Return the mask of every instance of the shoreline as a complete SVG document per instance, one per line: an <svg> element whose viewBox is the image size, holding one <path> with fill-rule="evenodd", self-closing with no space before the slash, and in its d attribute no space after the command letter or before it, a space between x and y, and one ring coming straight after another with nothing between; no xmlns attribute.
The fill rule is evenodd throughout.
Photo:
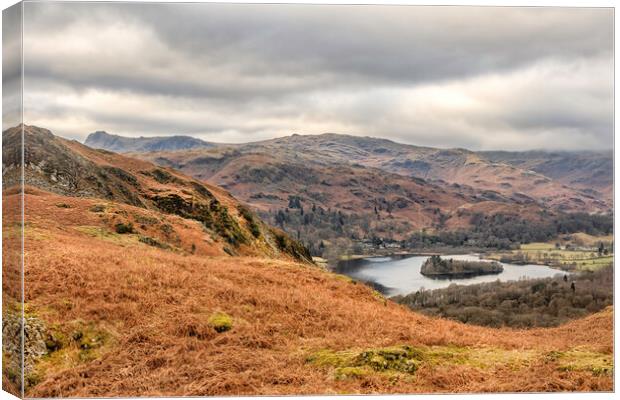
<svg viewBox="0 0 620 400"><path fill-rule="evenodd" d="M447 254L452 255L477 254L484 254L490 250L486 248L473 247L469 248L463 247L437 247L435 248L412 249L398 250L379 250L370 254L355 254L339 256L336 261L344 261L375 257L384 257L408 255L411 256L427 256Z"/></svg>

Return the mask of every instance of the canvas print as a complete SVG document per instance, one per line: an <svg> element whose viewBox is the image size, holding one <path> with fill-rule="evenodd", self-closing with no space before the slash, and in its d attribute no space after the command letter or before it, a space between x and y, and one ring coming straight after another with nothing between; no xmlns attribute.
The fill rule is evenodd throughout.
<svg viewBox="0 0 620 400"><path fill-rule="evenodd" d="M614 132L613 9L607 8L83 2L21 2L3 11L2 253L2 389L19 397L101 397L387 394L513 392L613 392L613 138Z"/></svg>

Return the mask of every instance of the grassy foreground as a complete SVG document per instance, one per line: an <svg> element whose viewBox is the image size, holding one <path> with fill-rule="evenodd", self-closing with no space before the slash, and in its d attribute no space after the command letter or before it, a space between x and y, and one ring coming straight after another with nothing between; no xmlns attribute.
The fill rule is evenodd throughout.
<svg viewBox="0 0 620 400"><path fill-rule="evenodd" d="M28 314L42 323L48 335L47 353L38 359L28 377L27 397L157 396L206 395L382 393L612 390L613 309L554 328L525 330L484 328L423 316L378 296L374 290L307 264L256 257L205 256L204 244L196 242L196 253L144 243L137 234L113 232L91 209L94 201L36 192L26 195L26 288ZM170 219L182 245L188 237L197 238L198 226L186 221ZM121 206L128 213L140 211L130 206Z"/></svg>

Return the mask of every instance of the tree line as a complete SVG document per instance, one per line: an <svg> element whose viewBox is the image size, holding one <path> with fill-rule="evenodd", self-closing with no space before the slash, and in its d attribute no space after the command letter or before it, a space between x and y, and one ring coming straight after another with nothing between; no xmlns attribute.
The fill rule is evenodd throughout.
<svg viewBox="0 0 620 400"><path fill-rule="evenodd" d="M533 279L503 282L498 281L468 285L453 284L446 288L431 290L420 290L405 296L395 296L394 300L424 314L452 319L471 324L498 327L504 326L524 328L556 326L569 320L599 311L613 303L613 267L610 265L595 272L586 272L549 278Z"/></svg>
<svg viewBox="0 0 620 400"><path fill-rule="evenodd" d="M402 249L468 248L477 250L490 249L510 250L518 248L520 244L534 242L546 242L554 239L563 234L582 232L594 235L606 235L613 232L613 219L611 215L592 215L584 213L565 214L561 213L556 214L541 212L537 220L532 221L513 214L499 214L487 215L479 213L471 215L469 227L455 230L448 230L437 226L432 230L413 231L412 224L406 221L389 218L377 218L377 209L359 213L345 212L337 209L327 208L303 201L300 196L290 195L286 207L261 213L261 217L269 223L279 227L305 244L314 256L342 255L348 252L358 254L373 250L369 247L377 247L386 242L395 243Z"/></svg>
<svg viewBox="0 0 620 400"><path fill-rule="evenodd" d="M489 248L506 250L518 248L519 244L535 242L546 242L554 239L561 235L582 232L594 235L607 235L613 233L613 219L611 215L594 215L583 213L561 214L553 215L545 214L537 221L526 220L517 215L502 214L486 215L478 213L471 216L469 228L450 231L442 231L433 233L421 232L415 232L406 240L405 247L410 248L426 248L442 246Z"/></svg>

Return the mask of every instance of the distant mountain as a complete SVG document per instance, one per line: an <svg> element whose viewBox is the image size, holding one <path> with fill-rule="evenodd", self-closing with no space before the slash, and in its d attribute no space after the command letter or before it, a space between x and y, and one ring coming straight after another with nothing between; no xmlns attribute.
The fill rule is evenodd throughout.
<svg viewBox="0 0 620 400"><path fill-rule="evenodd" d="M560 152L530 151L524 152L490 151L475 152L464 149L442 149L402 144L385 139L328 133L320 135L294 135L258 142L235 145L215 144L188 137L148 138L130 138L98 132L89 136L85 142L88 146L120 152L159 152L158 159L151 155L147 157L157 163L166 164L168 151L192 150L185 160L189 163L187 172L202 179L209 179L223 164L210 158L215 154L226 154L226 158L243 156L251 154L265 154L272 160L278 160L285 163L298 162L302 156L312 155L304 161L321 165L332 164L354 164L378 169L404 176L421 178L439 184L444 183L470 186L481 191L494 191L506 197L531 198L550 208L566 211L606 212L612 210L613 188L613 154L609 152ZM184 156L175 157L174 166L179 167ZM235 182L220 182L227 185Z"/></svg>
<svg viewBox="0 0 620 400"><path fill-rule="evenodd" d="M535 229L533 223L548 223L560 213L573 212L606 213L612 211L611 181L605 184L606 174L610 174L603 161L599 164L600 184L588 186L587 182L593 172L579 165L586 157L595 158L581 153L568 153L554 164L544 164L546 152L533 156L521 155L531 163L519 166L515 152L511 156L457 149L440 149L401 144L384 139L333 134L317 135L295 135L259 142L175 151L134 152L129 155L179 170L198 179L224 188L254 207L267 222L279 226L311 247L331 243L341 243L340 248L377 237L403 241L417 232L451 232L481 224L480 216L511 220L504 228L524 223ZM547 171L553 172L553 177L545 175ZM583 184L569 184L577 180Z"/></svg>
<svg viewBox="0 0 620 400"><path fill-rule="evenodd" d="M321 243L348 242L352 240L369 240L374 237L404 240L416 232L451 231L469 227L475 216L500 214L517 216L525 220L540 220L540 214L547 209L541 202L524 194L477 188L472 185L420 178L414 175L390 171L378 161L378 157L403 158L411 148L430 153L435 150L401 145L388 141L333 135L295 136L229 147L171 152L131 153L160 165L179 169L196 178L223 187L258 210L261 216L272 224L280 226L309 245L317 246Z"/></svg>
<svg viewBox="0 0 620 400"><path fill-rule="evenodd" d="M123 153L126 152L173 151L200 148L210 148L216 146L212 143L188 136L145 137L133 138L113 135L103 131L97 131L88 135L85 144L90 147Z"/></svg>
<svg viewBox="0 0 620 400"><path fill-rule="evenodd" d="M506 196L527 196L542 202L545 206L565 211L588 211L593 212L608 211L612 209L613 159L611 152L476 152L463 149L441 149L406 145L383 139L332 134L292 136L254 144L248 144L245 152L262 148L272 154L289 153L312 153L317 159L329 162L335 161L356 163L407 176L413 176L429 180L468 185L478 189L496 191Z"/></svg>
<svg viewBox="0 0 620 400"><path fill-rule="evenodd" d="M593 189L602 193L608 198L613 197L613 151L553 152L536 151L518 152L494 151L492 152L479 152L483 157L493 162L505 163L519 168L536 172L569 186L582 189L587 191Z"/></svg>
<svg viewBox="0 0 620 400"><path fill-rule="evenodd" d="M227 186L234 193L237 182L232 174L222 172L233 159L243 159L245 164L297 164L314 171L328 165L344 165L370 168L406 177L420 178L439 186L446 187L452 185L469 187L481 194L496 193L498 198L528 200L536 202L545 208L566 211L609 212L612 208L613 161L611 154L579 152L569 153L522 152L475 152L463 149L439 149L401 144L384 139L333 134L317 135L295 135L259 142L172 154L159 152L141 156L160 164L181 168L190 175Z"/></svg>

